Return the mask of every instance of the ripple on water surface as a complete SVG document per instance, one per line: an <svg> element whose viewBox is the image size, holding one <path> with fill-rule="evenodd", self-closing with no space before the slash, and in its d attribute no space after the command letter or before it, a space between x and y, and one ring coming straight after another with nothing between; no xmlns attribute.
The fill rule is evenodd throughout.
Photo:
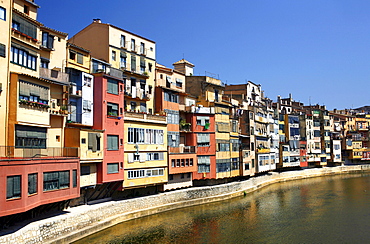
<svg viewBox="0 0 370 244"><path fill-rule="evenodd" d="M251 193L246 196L219 202L174 210L125 222L99 232L80 240L75 243L188 243L342 243L370 243L370 174L349 174L326 177L322 177L286 182L272 185Z"/></svg>

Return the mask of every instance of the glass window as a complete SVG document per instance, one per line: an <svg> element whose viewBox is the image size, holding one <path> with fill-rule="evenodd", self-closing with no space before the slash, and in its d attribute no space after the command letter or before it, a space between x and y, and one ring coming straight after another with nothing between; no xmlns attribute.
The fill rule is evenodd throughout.
<svg viewBox="0 0 370 244"><path fill-rule="evenodd" d="M118 173L119 171L119 163L108 163L107 166L107 173L109 174Z"/></svg>
<svg viewBox="0 0 370 244"><path fill-rule="evenodd" d="M29 174L28 177L28 193L29 195L37 193L37 178L38 174L36 173L32 173L34 174Z"/></svg>
<svg viewBox="0 0 370 244"><path fill-rule="evenodd" d="M2 7L0 7L0 19L2 20L6 20L6 9Z"/></svg>
<svg viewBox="0 0 370 244"><path fill-rule="evenodd" d="M69 188L70 180L70 171L66 170L68 171L63 171L47 172L43 173L43 187L44 191L47 191L60 189Z"/></svg>
<svg viewBox="0 0 370 244"><path fill-rule="evenodd" d="M8 176L7 179L7 199L18 198L22 197L21 196L21 176L19 175L15 175L17 176Z"/></svg>
<svg viewBox="0 0 370 244"><path fill-rule="evenodd" d="M107 81L107 92L109 93L118 95L119 94L118 89L118 82L117 80L109 79Z"/></svg>
<svg viewBox="0 0 370 244"><path fill-rule="evenodd" d="M77 170L73 170L72 172L73 174L72 178L73 182L73 187L77 187Z"/></svg>
<svg viewBox="0 0 370 244"><path fill-rule="evenodd" d="M121 47L126 47L126 46L125 43L126 45L125 36L124 35L121 35L120 43Z"/></svg>
<svg viewBox="0 0 370 244"><path fill-rule="evenodd" d="M0 57L6 57L6 46L5 45L0 43Z"/></svg>
<svg viewBox="0 0 370 244"><path fill-rule="evenodd" d="M110 116L118 116L118 104L111 103L107 103L107 115Z"/></svg>
<svg viewBox="0 0 370 244"><path fill-rule="evenodd" d="M210 157L208 156L198 156L198 173L209 173L210 171Z"/></svg>
<svg viewBox="0 0 370 244"><path fill-rule="evenodd" d="M77 53L77 63L82 64L83 64L83 54L79 53Z"/></svg>
<svg viewBox="0 0 370 244"><path fill-rule="evenodd" d="M118 150L118 146L119 136L117 135L108 135L107 138L107 149L110 150Z"/></svg>

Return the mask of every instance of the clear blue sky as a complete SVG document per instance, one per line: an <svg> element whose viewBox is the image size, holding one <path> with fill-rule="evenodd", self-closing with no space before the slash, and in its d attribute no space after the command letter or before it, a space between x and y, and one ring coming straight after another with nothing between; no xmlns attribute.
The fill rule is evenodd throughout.
<svg viewBox="0 0 370 244"><path fill-rule="evenodd" d="M194 75L204 75L205 71L218 74L220 79L228 84L244 83L249 80L261 85L267 97L276 100L277 94L287 98L291 92L294 100L309 104L326 105L328 109L356 108L365 105L370 105L370 13L370 1L356 0L225 0L189 0L185 1L155 0L77 0L52 1L48 0L35 0L40 6L38 20L50 28L69 33L70 37L91 23L93 18L100 18L103 23L109 23L157 42L157 62L169 67L183 57L195 65Z"/></svg>

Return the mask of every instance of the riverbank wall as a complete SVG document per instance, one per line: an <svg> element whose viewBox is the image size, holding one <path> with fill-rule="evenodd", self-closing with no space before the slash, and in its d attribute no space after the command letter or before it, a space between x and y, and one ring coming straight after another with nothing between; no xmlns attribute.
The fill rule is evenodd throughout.
<svg viewBox="0 0 370 244"><path fill-rule="evenodd" d="M196 187L161 193L156 195L124 200L106 202L93 205L85 205L67 209L64 214L34 222L24 226L19 230L0 236L0 243L70 243L89 235L124 221L179 208L219 201L228 199L249 193L268 185L281 182L336 174L370 172L370 165L357 165L355 166L348 166L332 167L282 172L281 173L271 172L265 175L251 178L247 180L219 185L214 186Z"/></svg>

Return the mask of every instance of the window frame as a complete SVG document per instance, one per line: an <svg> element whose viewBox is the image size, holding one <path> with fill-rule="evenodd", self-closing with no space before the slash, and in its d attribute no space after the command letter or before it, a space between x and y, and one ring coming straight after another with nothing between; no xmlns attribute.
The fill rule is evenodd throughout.
<svg viewBox="0 0 370 244"><path fill-rule="evenodd" d="M0 15L0 19L6 21L6 9L5 8L0 6ZM3 14L2 16L1 14L2 12Z"/></svg>

